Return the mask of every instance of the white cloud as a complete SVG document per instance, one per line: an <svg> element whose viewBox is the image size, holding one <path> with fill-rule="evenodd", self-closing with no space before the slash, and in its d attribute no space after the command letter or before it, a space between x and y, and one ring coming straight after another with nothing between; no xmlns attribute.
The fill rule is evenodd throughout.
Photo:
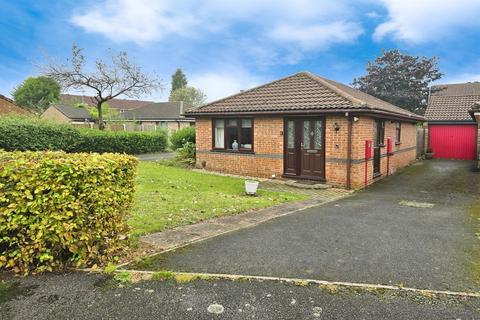
<svg viewBox="0 0 480 320"><path fill-rule="evenodd" d="M230 95L238 93L242 90L250 89L264 82L265 81L254 76L253 76L244 69L237 69L221 68L217 70L194 74L189 77L189 84L202 90L207 96L207 101L212 101L223 98Z"/></svg>
<svg viewBox="0 0 480 320"><path fill-rule="evenodd" d="M100 33L113 40L118 41L130 41L142 43L160 39L168 33L183 34L198 25L199 21L187 14L182 13L181 6L174 6L171 2L167 1L135 0L107 0L103 3L95 6L86 11L86 13L72 16L72 23L83 28L89 32Z"/></svg>
<svg viewBox="0 0 480 320"><path fill-rule="evenodd" d="M480 73L459 73L461 74L452 75L438 81L438 83L455 83L476 82L480 82Z"/></svg>
<svg viewBox="0 0 480 320"><path fill-rule="evenodd" d="M443 41L445 36L453 34L454 29L465 27L480 26L480 19L477 18L480 11L480 1L476 0L457 0L453 1L447 0L381 0L388 12L388 20L377 27L374 34L374 39L380 40L388 36L392 36L397 39L414 43L419 43L429 41Z"/></svg>
<svg viewBox="0 0 480 320"><path fill-rule="evenodd" d="M98 4L90 7L72 17L72 22L88 32L97 33L116 41L143 43L161 40L168 35L190 36L215 32L231 36L236 25L246 26L255 30L253 37L258 40L272 40L298 44L305 48L322 49L335 43L350 42L362 33L361 28L355 21L356 17L351 4L353 0L341 0L333 2L329 0L224 0L179 0L175 1L161 0L104 0Z"/></svg>
<svg viewBox="0 0 480 320"><path fill-rule="evenodd" d="M296 43L306 49L313 49L317 48L322 49L326 49L332 45L338 43L350 43L357 39L357 37L363 33L362 29L358 24L344 21L337 21L332 23L315 25L297 25L299 26L284 24L280 25L273 29L270 35L274 39L283 41Z"/></svg>

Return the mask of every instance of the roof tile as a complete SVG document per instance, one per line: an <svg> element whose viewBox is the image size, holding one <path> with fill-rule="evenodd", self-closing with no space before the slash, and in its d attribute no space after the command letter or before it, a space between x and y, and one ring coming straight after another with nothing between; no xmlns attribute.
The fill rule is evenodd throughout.
<svg viewBox="0 0 480 320"><path fill-rule="evenodd" d="M473 121L469 113L475 103L480 101L480 82L472 82L472 83L437 85L432 87L432 91L426 111L425 116L428 121Z"/></svg>
<svg viewBox="0 0 480 320"><path fill-rule="evenodd" d="M401 108L340 83L317 76L308 72L301 72L266 84L187 111L186 114L212 114L229 112L242 113L249 112L302 111L336 109L340 110L355 109L365 109L397 114L418 119L423 118Z"/></svg>

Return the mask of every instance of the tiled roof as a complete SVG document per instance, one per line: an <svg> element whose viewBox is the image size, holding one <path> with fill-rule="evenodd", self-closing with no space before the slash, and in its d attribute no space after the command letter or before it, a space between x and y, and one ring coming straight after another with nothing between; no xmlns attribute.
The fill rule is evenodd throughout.
<svg viewBox="0 0 480 320"><path fill-rule="evenodd" d="M26 110L17 105L14 101L0 94L0 115L12 113L21 114L27 114L30 113Z"/></svg>
<svg viewBox="0 0 480 320"><path fill-rule="evenodd" d="M264 112L276 112L303 111L307 112L317 110L353 110L388 113L420 120L424 118L415 114L340 83L317 76L308 72L301 72L214 102L187 111L186 115L233 113Z"/></svg>
<svg viewBox="0 0 480 320"><path fill-rule="evenodd" d="M132 110L126 111L121 114L121 118L131 120L166 120L183 118L182 113L183 113L182 106L182 102L161 102L159 103L154 103Z"/></svg>
<svg viewBox="0 0 480 320"><path fill-rule="evenodd" d="M480 101L480 82L472 82L472 83L437 85L432 87L432 91L426 111L425 116L428 121L472 121L472 118L469 113L475 103Z"/></svg>
<svg viewBox="0 0 480 320"><path fill-rule="evenodd" d="M80 120L82 121L86 119L91 120L91 116L87 110L83 108L77 107L71 105L63 104L53 104L55 105L50 106L55 108L65 115L67 117L72 120Z"/></svg>
<svg viewBox="0 0 480 320"><path fill-rule="evenodd" d="M154 103L153 101L133 100L125 99L113 99L108 101L109 106L116 109L123 110L130 110L142 107L149 104ZM61 94L60 97L60 104L71 104L84 103L92 105L95 105L95 101L93 97L81 95Z"/></svg>

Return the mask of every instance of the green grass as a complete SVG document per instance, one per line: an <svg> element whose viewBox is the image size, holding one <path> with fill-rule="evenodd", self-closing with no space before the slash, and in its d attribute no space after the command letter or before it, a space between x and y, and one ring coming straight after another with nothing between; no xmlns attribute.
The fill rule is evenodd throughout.
<svg viewBox="0 0 480 320"><path fill-rule="evenodd" d="M138 169L135 203L134 210L129 222L133 230L134 236L156 232L182 225L190 224L216 217L235 214L253 209L268 207L282 203L304 199L307 196L291 193L259 190L257 197L248 196L244 194L244 179L227 177L197 172L182 168L162 165L154 162L140 162Z"/></svg>

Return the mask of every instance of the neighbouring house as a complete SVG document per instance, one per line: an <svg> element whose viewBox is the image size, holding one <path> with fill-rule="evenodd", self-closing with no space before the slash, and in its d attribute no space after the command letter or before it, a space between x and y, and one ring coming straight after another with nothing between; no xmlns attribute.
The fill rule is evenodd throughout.
<svg viewBox="0 0 480 320"><path fill-rule="evenodd" d="M475 103L480 102L480 82L470 82L472 83L449 84L432 86L427 108L425 113L425 117L428 122L428 146L432 150L434 158L465 160L473 160L478 158L479 145L479 124L472 112Z"/></svg>
<svg viewBox="0 0 480 320"><path fill-rule="evenodd" d="M150 131L160 129L166 129L170 134L180 129L195 125L195 119L183 115L184 111L183 102L159 102L157 103L152 103L142 107L126 111L119 116L124 126L140 126L140 130L145 131Z"/></svg>
<svg viewBox="0 0 480 320"><path fill-rule="evenodd" d="M125 99L118 99L116 98L108 101L108 105L113 109L115 109L120 113L142 107L155 102L151 101L135 100ZM66 94L60 94L59 104L64 104L76 106L74 105L78 104L83 103L91 105L96 107L96 103L93 96L78 95Z"/></svg>
<svg viewBox="0 0 480 320"><path fill-rule="evenodd" d="M8 115L13 114L29 114L30 112L24 109L19 106L12 100L2 95L0 95L0 116Z"/></svg>
<svg viewBox="0 0 480 320"><path fill-rule="evenodd" d="M196 119L196 166L215 171L258 177L281 177L322 181L332 185L358 189L414 161L416 157L417 123L425 121L423 117L337 82L323 78L307 72L302 72L284 78L187 111L186 115ZM366 161L369 152L372 156Z"/></svg>
<svg viewBox="0 0 480 320"><path fill-rule="evenodd" d="M94 123L94 120L86 109L67 104L52 104L45 110L41 116L42 118L51 120L56 122L63 123L70 123L76 125L80 125L88 127L93 127Z"/></svg>

